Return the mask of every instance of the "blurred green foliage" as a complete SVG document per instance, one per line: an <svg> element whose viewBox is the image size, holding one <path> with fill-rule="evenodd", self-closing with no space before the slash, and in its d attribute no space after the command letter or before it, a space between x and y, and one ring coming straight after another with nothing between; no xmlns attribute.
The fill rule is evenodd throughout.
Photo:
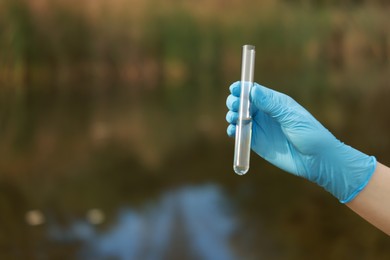
<svg viewBox="0 0 390 260"><path fill-rule="evenodd" d="M231 170L232 145L225 135L225 102L230 82L240 79L241 45L251 43L257 47L255 81L291 95L306 107L338 137L357 148L376 155L381 162L390 164L390 119L387 114L389 110L390 28L389 6L386 1L333 0L303 1L158 1L40 1L12 0L0 2L0 213L0 227L7 232L0 232L0 244L10 252L24 248L27 255L38 247L32 242L44 236L44 230L32 231L24 225L22 213L31 208L41 208L61 217L69 212L79 216L86 208L99 207L112 214L123 204L139 205L167 189L186 183L216 182L221 184L236 201L239 213L251 226L242 228L256 237L250 244L240 240L237 247L268 259L327 259L331 258L386 259L390 255L385 236L337 204L321 190L286 175L277 175L279 171L267 165L259 158L252 158L252 173L237 181ZM40 248L51 248L50 255L54 257L77 250L77 246L53 247L46 241ZM11 234L11 243L4 234Z"/></svg>

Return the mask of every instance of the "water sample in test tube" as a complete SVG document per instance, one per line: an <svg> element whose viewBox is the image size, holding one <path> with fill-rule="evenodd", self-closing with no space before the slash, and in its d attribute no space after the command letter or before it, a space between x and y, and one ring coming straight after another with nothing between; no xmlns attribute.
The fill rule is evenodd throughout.
<svg viewBox="0 0 390 260"><path fill-rule="evenodd" d="M235 147L234 156L234 162L233 166L234 170L237 174L242 175L246 173L249 169L250 153L251 147L252 125L252 119L250 113L250 92L252 87L254 83L253 78L254 73L255 57L255 47L251 45L244 45L243 48L242 58L241 77L241 91L240 98L239 115L238 120L236 126Z"/></svg>

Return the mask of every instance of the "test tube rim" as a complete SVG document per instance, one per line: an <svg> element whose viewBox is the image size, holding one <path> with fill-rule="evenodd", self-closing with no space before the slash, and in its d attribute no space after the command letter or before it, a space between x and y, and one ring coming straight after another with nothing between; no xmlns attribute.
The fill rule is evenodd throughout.
<svg viewBox="0 0 390 260"><path fill-rule="evenodd" d="M255 51L255 46L253 45L243 45L243 48L249 50L250 51L251 50Z"/></svg>

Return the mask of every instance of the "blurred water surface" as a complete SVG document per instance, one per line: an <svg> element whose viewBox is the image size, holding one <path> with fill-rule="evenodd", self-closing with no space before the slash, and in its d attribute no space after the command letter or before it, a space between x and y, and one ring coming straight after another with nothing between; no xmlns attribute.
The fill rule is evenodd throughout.
<svg viewBox="0 0 390 260"><path fill-rule="evenodd" d="M251 43L257 48L255 81L290 95L307 108L341 140L367 153L376 155L379 161L390 165L390 75L390 55L389 6L381 1L342 1L338 6L325 1L203 1L196 3L177 1L29 1L2 1L0 12L0 259L389 259L390 243L388 237L361 219L320 188L309 182L283 173L252 153L250 172L241 178L232 171L233 141L226 136L225 103L230 83L240 78L241 45Z"/></svg>

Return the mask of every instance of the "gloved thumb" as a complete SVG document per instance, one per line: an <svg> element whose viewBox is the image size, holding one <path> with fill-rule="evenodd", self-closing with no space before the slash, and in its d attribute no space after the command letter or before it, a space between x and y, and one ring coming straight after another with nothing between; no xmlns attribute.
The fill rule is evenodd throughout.
<svg viewBox="0 0 390 260"><path fill-rule="evenodd" d="M301 106L290 97L284 94L265 87L255 83L251 90L251 101L253 106L263 112L267 114L274 119L284 126L289 126L292 121L292 119L296 119L297 115L293 112L297 110L293 109Z"/></svg>

